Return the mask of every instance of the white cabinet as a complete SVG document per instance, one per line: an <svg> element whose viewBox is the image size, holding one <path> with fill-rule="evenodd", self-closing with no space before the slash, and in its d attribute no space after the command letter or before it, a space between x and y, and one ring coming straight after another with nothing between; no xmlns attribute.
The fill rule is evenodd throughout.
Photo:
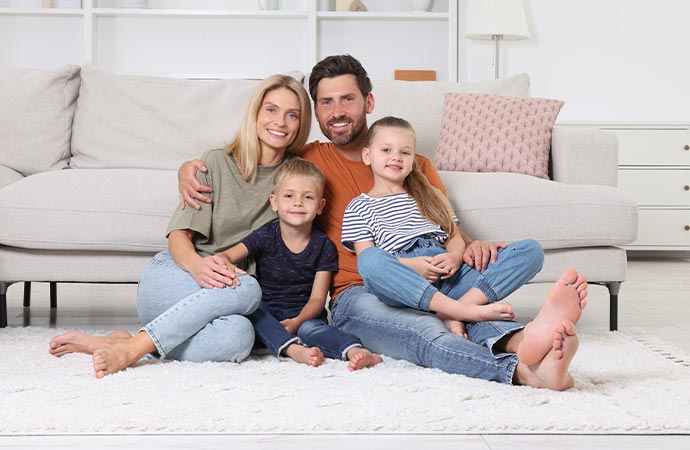
<svg viewBox="0 0 690 450"><path fill-rule="evenodd" d="M273 73L299 69L306 74L319 59L330 54L349 53L361 60L373 79L393 79L395 69L436 70L438 80L457 80L458 0L436 0L430 12L412 12L407 1L364 0L369 12L335 12L329 10L330 1L302 0L282 0L281 10L261 10L257 0L149 0L149 9L121 8L121 0L83 0L81 9L44 9L33 7L0 7L0 67L54 68L66 63L78 64L92 62L111 72L194 77L222 77L261 78Z"/></svg>
<svg viewBox="0 0 690 450"><path fill-rule="evenodd" d="M596 124L591 126L612 132L617 136L619 148L619 187L630 194L639 203L639 224L637 240L625 248L635 250L690 251L690 124Z"/></svg>

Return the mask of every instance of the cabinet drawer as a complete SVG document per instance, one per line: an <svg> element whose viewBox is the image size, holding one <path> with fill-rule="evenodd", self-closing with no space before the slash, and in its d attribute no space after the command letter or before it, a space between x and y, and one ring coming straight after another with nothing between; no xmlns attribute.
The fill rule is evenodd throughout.
<svg viewBox="0 0 690 450"><path fill-rule="evenodd" d="M618 170L618 186L632 196L640 206L690 206L690 169L684 170L629 170Z"/></svg>
<svg viewBox="0 0 690 450"><path fill-rule="evenodd" d="M606 128L606 130L612 132L617 136L619 145L619 165L690 165L690 149L686 151L685 146L690 147L690 132L687 128L673 129L624 129Z"/></svg>
<svg viewBox="0 0 690 450"><path fill-rule="evenodd" d="M690 246L690 210L651 210L639 209L639 224L637 240L630 245L634 246L638 245L647 246Z"/></svg>

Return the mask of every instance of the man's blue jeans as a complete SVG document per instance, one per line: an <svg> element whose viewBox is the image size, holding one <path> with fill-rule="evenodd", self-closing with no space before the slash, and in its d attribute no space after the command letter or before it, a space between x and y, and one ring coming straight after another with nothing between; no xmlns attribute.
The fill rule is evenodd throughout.
<svg viewBox="0 0 690 450"><path fill-rule="evenodd" d="M491 321L466 324L468 339L450 333L444 323L431 313L406 307L394 307L386 304L360 284L348 288L337 296L331 305L332 319L337 327L360 338L364 346L374 352L409 361L422 366L436 368L450 373L510 384L518 362L516 354L495 352L494 345L501 339L523 328L522 324L511 321ZM499 300L521 285L517 280L527 281L537 273L543 262L543 253L539 245L533 241L522 241L499 252L499 260L495 264L504 270L493 270L490 277L475 270L469 271L462 286L467 290L474 286L488 285L495 294L494 300ZM420 298L424 287L410 294L411 284L420 284L405 278L397 278L397 274L378 267L379 275L395 286L395 291L409 298ZM451 292L459 297L464 293L460 288ZM421 276L417 274L422 281L429 285Z"/></svg>
<svg viewBox="0 0 690 450"><path fill-rule="evenodd" d="M248 357L254 342L254 330L247 316L256 310L260 303L261 291L257 281L251 276L240 276L241 285L233 289L228 287L209 289L201 288L189 273L179 267L165 250L154 256L142 275L137 292L137 308L140 321L146 325L142 328L152 339L161 357L171 359L200 362L205 361L223 361L238 362Z"/></svg>

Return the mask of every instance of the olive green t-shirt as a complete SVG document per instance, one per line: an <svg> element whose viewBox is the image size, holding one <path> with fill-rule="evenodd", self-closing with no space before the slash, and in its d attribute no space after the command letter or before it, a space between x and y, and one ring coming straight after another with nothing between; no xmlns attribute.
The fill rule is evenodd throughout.
<svg viewBox="0 0 690 450"><path fill-rule="evenodd" d="M208 169L206 173L197 170L197 178L199 182L212 188L214 192L207 194L212 200L211 204L199 202L202 208L198 210L188 206L183 209L177 209L170 220L166 235L175 230L189 229L195 231L193 242L197 252L203 256L209 256L225 250L236 244L248 234L276 217L270 206L269 197L272 190L272 176L279 165L269 167L259 166L255 176L248 181L243 180L233 157L227 154L224 149L216 149L205 152L201 158Z"/></svg>

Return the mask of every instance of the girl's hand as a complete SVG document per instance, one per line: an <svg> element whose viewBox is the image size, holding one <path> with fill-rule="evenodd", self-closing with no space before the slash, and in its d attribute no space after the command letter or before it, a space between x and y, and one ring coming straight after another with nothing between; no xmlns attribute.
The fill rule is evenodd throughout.
<svg viewBox="0 0 690 450"><path fill-rule="evenodd" d="M401 262L414 270L425 278L428 282L432 283L438 280L442 276L446 275L446 270L438 267L432 263L433 258L426 256L418 256L420 257L406 258L400 258Z"/></svg>
<svg viewBox="0 0 690 450"><path fill-rule="evenodd" d="M283 320L280 323L285 327L289 334L294 335L292 336L296 335L298 329L301 324L295 319L297 318L291 318Z"/></svg>
<svg viewBox="0 0 690 450"><path fill-rule="evenodd" d="M462 264L462 255L458 255L455 253L442 253L432 257L431 264L432 264L445 272L445 274L441 276L441 279L445 279L449 278L455 274Z"/></svg>
<svg viewBox="0 0 690 450"><path fill-rule="evenodd" d="M199 259L190 268L189 272L197 283L203 288L209 289L216 288L221 288L228 286L234 289L236 285L240 286L239 274L246 273L225 260L224 258L215 255Z"/></svg>

